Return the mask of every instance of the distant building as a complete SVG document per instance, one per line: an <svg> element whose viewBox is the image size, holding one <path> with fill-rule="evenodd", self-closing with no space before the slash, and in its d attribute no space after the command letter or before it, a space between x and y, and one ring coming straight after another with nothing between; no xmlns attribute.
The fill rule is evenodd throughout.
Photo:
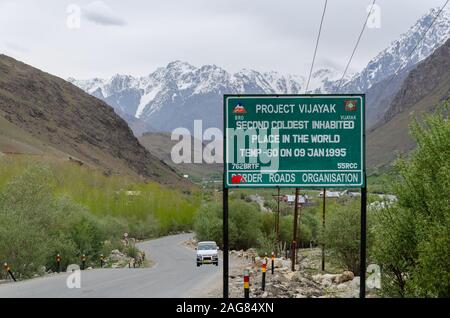
<svg viewBox="0 0 450 318"><path fill-rule="evenodd" d="M289 204L294 204L295 200L295 195L284 195L281 200ZM309 199L308 195L304 194L306 195L299 195L298 199L298 203L301 204L307 204L309 203Z"/></svg>
<svg viewBox="0 0 450 318"><path fill-rule="evenodd" d="M397 197L395 195L389 194L378 194L379 198L382 200L392 202L397 201Z"/></svg>
<svg viewBox="0 0 450 318"><path fill-rule="evenodd" d="M326 198L338 198L342 195L341 194L340 192L326 191ZM323 196L323 191L320 191L319 195L318 196L322 198Z"/></svg>
<svg viewBox="0 0 450 318"><path fill-rule="evenodd" d="M361 193L360 192L356 192L350 191L347 189L343 191L340 194L341 197L345 196L352 197L357 197L361 196Z"/></svg>

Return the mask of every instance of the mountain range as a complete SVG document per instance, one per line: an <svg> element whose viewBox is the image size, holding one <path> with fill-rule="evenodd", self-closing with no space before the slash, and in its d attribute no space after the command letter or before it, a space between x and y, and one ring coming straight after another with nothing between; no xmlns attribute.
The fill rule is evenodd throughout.
<svg viewBox="0 0 450 318"><path fill-rule="evenodd" d="M397 92L393 97L389 107L386 111L382 119L373 127L369 131L367 135L366 148L367 154L366 158L368 166L373 169L382 168L388 164L399 155L405 155L415 147L415 143L409 133L408 125L413 117L420 119L422 113L429 113L434 112L436 108L445 101L450 102L450 38L442 46L437 49L428 57L417 65L405 78L401 86Z"/></svg>
<svg viewBox="0 0 450 318"><path fill-rule="evenodd" d="M233 74L216 65L205 65L196 67L186 62L176 61L158 69L147 76L139 77L118 74L109 79L96 78L85 80L67 79L93 96L103 100L111 106L126 120L137 136L150 131L169 132L178 127L186 127L192 131L194 119L203 119L203 128L212 127L222 128L222 95L226 93L233 94L258 93L269 94L294 94L305 93L305 77L298 75L285 75L274 72L261 72L254 70L245 69ZM444 10L428 31L426 36L422 39L423 34L429 27L439 10L433 9L418 20L413 26L372 59L363 70L353 75L345 77L341 82L340 78L342 74L336 70L327 68L317 70L313 73L308 93L366 93L367 109L367 127L371 128L383 119L393 97L410 71L421 61L428 57L450 37L450 10ZM414 53L410 54L416 46Z"/></svg>

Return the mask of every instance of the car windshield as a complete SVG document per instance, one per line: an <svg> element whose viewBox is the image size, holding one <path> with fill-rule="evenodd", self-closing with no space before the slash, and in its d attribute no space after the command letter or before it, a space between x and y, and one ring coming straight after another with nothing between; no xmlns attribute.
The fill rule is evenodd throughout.
<svg viewBox="0 0 450 318"><path fill-rule="evenodd" d="M216 250L217 248L217 246L216 245L211 243L212 244L199 244L198 246L198 250Z"/></svg>

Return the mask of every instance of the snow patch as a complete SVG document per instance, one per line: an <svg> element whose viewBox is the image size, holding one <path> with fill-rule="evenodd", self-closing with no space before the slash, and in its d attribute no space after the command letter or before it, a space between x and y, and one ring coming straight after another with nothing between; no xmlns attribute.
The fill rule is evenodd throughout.
<svg viewBox="0 0 450 318"><path fill-rule="evenodd" d="M140 118L145 108L156 96L159 92L160 90L160 86L156 86L158 87L155 87L149 92L141 96L140 102L137 109L135 116L136 118Z"/></svg>

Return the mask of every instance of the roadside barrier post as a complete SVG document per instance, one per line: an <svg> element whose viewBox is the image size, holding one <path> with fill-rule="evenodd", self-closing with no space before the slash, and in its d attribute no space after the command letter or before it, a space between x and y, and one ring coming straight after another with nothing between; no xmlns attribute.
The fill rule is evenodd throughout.
<svg viewBox="0 0 450 318"><path fill-rule="evenodd" d="M100 267L103 268L104 262L104 256L102 253L100 256Z"/></svg>
<svg viewBox="0 0 450 318"><path fill-rule="evenodd" d="M275 259L275 252L272 252L271 263L271 274L274 275L274 269L275 265L274 267L275 263L274 265Z"/></svg>
<svg viewBox="0 0 450 318"><path fill-rule="evenodd" d="M57 272L60 273L61 271L61 258L60 254L57 254L56 258Z"/></svg>
<svg viewBox="0 0 450 318"><path fill-rule="evenodd" d="M265 282L266 274L267 260L265 257L262 264L262 290L265 291Z"/></svg>
<svg viewBox="0 0 450 318"><path fill-rule="evenodd" d="M86 258L85 254L82 254L81 259L81 270L84 270L85 268Z"/></svg>
<svg viewBox="0 0 450 318"><path fill-rule="evenodd" d="M13 274L10 267L7 263L4 263L4 268L7 273L8 274L9 274L14 281L15 283L16 281L16 279Z"/></svg>
<svg viewBox="0 0 450 318"><path fill-rule="evenodd" d="M249 298L249 269L244 269L244 298Z"/></svg>

